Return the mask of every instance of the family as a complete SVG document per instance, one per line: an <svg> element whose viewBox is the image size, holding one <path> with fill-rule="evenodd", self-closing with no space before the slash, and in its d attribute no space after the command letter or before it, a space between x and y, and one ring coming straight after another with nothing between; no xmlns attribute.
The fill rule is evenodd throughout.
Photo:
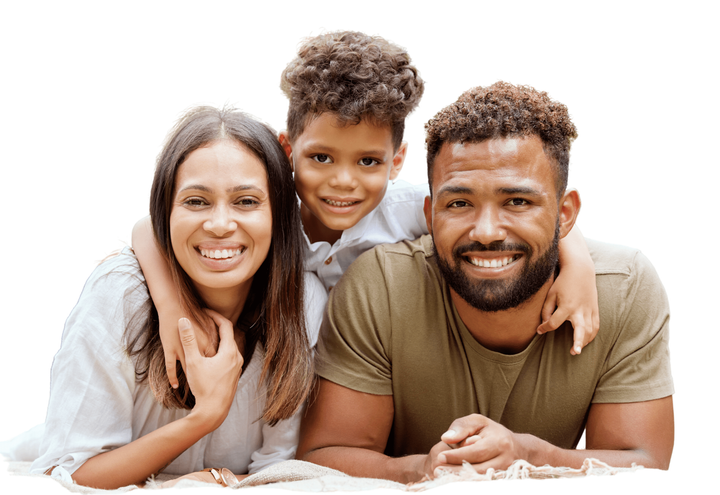
<svg viewBox="0 0 720 495"><path fill-rule="evenodd" d="M503 469L519 458L536 465L579 467L588 456L615 465L668 469L674 444L673 387L668 349L669 309L665 291L652 265L638 250L584 239L575 225L580 208L579 194L567 188L571 144L578 134L566 107L535 88L501 82L468 90L426 124L428 185L415 186L396 180L405 160L404 123L423 95L424 84L406 51L384 39L355 32L334 32L307 39L281 75L281 88L290 101L286 130L280 133L234 109L202 107L190 110L171 131L157 161L150 199L150 217L137 222L132 247L104 260L91 275L65 325L61 346L52 365L50 397L42 442L31 471L101 489L140 484L159 471L228 486L273 464L295 458L340 470L350 475L410 482L432 478L470 463L476 470ZM585 431L586 450L575 449Z"/></svg>

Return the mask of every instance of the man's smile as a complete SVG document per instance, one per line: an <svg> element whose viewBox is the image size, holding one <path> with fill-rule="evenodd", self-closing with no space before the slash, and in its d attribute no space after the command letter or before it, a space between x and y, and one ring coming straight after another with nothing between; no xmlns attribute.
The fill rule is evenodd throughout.
<svg viewBox="0 0 720 495"><path fill-rule="evenodd" d="M501 268L513 263L522 257L522 254L515 254L515 255L496 257L491 258L483 257L479 257L468 255L464 255L463 257L472 264L479 267L488 268Z"/></svg>

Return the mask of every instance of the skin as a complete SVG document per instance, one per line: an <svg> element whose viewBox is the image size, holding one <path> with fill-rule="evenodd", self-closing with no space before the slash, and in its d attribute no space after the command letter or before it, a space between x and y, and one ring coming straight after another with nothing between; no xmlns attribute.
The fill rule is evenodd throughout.
<svg viewBox="0 0 720 495"><path fill-rule="evenodd" d="M310 121L303 132L292 143L285 132L279 138L293 166L297 193L302 202L301 215L305 231L312 242L324 241L332 244L341 237L343 231L353 226L378 206L385 194L389 180L394 180L402 169L407 149L406 142L394 151L390 127L373 125L364 120L355 125L340 125L334 114L325 112ZM334 206L327 201L335 202Z"/></svg>
<svg viewBox="0 0 720 495"><path fill-rule="evenodd" d="M164 426L126 445L91 458L72 475L78 484L107 489L142 483L151 475L160 471L185 450L223 423L232 404L243 364L244 335L232 326L242 311L253 276L268 253L272 226L267 179L263 163L241 146L229 141L220 141L192 152L181 166L176 178L174 206L169 219L173 249L182 267L190 276L198 291L211 309L207 312L219 329L220 343L217 354L210 358L201 356L191 323L183 317L178 325L186 363L189 384L197 402L190 414ZM199 249L224 248L244 249L242 254L223 260L206 260Z"/></svg>
<svg viewBox="0 0 720 495"><path fill-rule="evenodd" d="M428 454L391 458L383 454L392 427L394 411L392 396L371 395L355 391L323 379L319 379L303 423L297 457L359 476L379 477L406 483L436 476L440 470L459 470L464 459L480 473L490 468L505 469L516 459L524 459L535 465L580 467L586 457L594 457L615 466L630 466L633 462L648 467L667 469L674 444L674 427L672 397L644 402L621 404L592 404L589 411L586 434L587 451L561 449L531 435L515 433L479 414L457 418ZM445 144L435 160L433 198L425 203L425 213L429 230L433 233L438 254L447 257L453 247L475 240L484 243L504 240L527 243L534 249L534 256L545 250L551 241L558 221L561 236L566 236L574 224L580 204L577 191L568 191L557 201L552 164L545 155L538 137L520 139L499 139L464 145ZM482 345L498 352L515 353L525 349L536 333L543 309L543 302L552 284L550 279L537 294L518 307L494 313L484 313L471 307L451 291L451 297L464 323ZM527 260L523 256L504 268L479 268L468 261L462 266L467 275L476 279L513 277ZM469 257L485 257L489 254L470 252Z"/></svg>

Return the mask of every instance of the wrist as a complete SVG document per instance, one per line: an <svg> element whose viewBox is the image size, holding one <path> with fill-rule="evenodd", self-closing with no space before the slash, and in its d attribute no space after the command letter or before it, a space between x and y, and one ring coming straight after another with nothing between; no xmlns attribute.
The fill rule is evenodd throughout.
<svg viewBox="0 0 720 495"><path fill-rule="evenodd" d="M197 404L186 417L192 428L195 428L203 432L203 437L217 429L224 421L227 416L227 410L223 413L217 413L224 408L211 406L203 407Z"/></svg>

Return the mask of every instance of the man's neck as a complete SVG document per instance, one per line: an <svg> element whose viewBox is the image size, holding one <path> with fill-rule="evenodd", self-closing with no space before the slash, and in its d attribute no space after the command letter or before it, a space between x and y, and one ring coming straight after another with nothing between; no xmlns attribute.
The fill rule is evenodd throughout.
<svg viewBox="0 0 720 495"><path fill-rule="evenodd" d="M535 335L540 324L543 304L554 279L550 278L535 295L517 307L502 311L492 312L485 312L473 307L458 295L454 290L450 289L451 297L461 319L469 331L480 344L490 350L506 354L516 354L524 350L530 343Z"/></svg>

